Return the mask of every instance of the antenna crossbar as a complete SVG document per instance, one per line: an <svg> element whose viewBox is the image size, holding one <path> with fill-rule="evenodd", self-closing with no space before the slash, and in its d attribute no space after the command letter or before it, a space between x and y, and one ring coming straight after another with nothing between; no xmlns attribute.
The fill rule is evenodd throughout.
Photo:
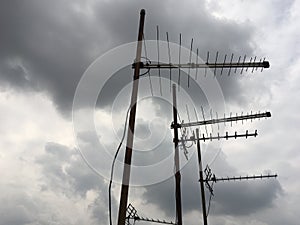
<svg viewBox="0 0 300 225"><path fill-rule="evenodd" d="M229 181L242 180L257 179L272 178L276 178L277 176L277 174L272 174L274 175L260 175L246 176L230 177L223 177L217 178L214 176L210 177L212 178L206 179L205 178L204 182L208 182L213 181L213 182L224 181Z"/></svg>
<svg viewBox="0 0 300 225"><path fill-rule="evenodd" d="M247 133L241 134L237 134L237 132L234 133L236 134L229 135L227 131L226 134L222 136L219 135L219 132L217 136L212 136L210 133L210 136L204 136L204 133L202 137L197 138L194 136L192 136L189 138L178 140L180 142L192 141L194 142L198 140L202 141L211 140L211 141L217 139L217 140L224 139L235 138L246 137L256 137L258 134L256 129L254 133L248 133L248 131L245 132Z"/></svg>
<svg viewBox="0 0 300 225"><path fill-rule="evenodd" d="M177 124L180 128L183 127L198 126L212 124L221 123L232 122L242 120L246 120L250 119L251 120L266 117L264 118L271 117L271 113L270 112L266 112L264 113L259 113L248 115L244 115L232 117L223 118L207 120L193 122ZM174 124L171 124L171 129L173 129L174 128Z"/></svg>
<svg viewBox="0 0 300 225"><path fill-rule="evenodd" d="M238 62L234 63L187 63L183 64L165 63L152 64L148 63L139 62L140 66L140 68L147 69L171 69L186 68L190 69L199 68L246 68L250 67L253 68L269 68L270 66L269 62L267 61L263 61L261 62L246 62L242 63ZM132 63L132 68L134 68L136 63Z"/></svg>

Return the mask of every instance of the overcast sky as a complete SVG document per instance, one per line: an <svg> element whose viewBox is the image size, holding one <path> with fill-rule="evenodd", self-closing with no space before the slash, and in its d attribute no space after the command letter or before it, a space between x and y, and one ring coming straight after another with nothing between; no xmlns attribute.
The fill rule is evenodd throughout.
<svg viewBox="0 0 300 225"><path fill-rule="evenodd" d="M191 39L194 38L193 49L199 48L200 56L204 61L209 50L212 62L218 50L220 61L234 53L235 61L240 56L266 58L272 66L262 72L249 70L241 75L237 73L214 77L212 70L205 78L203 71L198 73L198 80L191 79L191 87L187 89L187 75L182 71L182 87L178 101L180 117L187 122L186 103L192 120L196 120L193 107L197 110L199 119L203 118L199 107L204 106L205 115L208 119L212 108L213 116L233 113L267 111L273 113L270 119L208 127L209 133L259 130L257 138L223 141L219 143L203 143L202 148L204 165L209 164L216 176L229 176L278 173L277 179L215 183L208 224L219 225L223 224L294 225L299 224L298 217L300 196L299 191L300 152L298 148L300 118L297 113L300 109L300 44L300 1L258 0L252 1L206 0L166 1L68 0L3 0L0 4L0 135L0 225L75 224L108 225L108 180L112 158L123 132L125 118L130 98L132 71L130 66L135 56L135 44L126 44L136 41L140 8L146 9L146 16L144 37L148 40L156 40L156 26L159 26L161 40L166 42L166 31L170 37L172 61L178 60L177 44L181 32L183 47L190 48ZM152 72L153 97L148 77L141 78L133 158L132 183L129 200L136 208L141 216L175 221L172 131L170 127L172 111L170 102L169 71L162 72L162 87L163 93L161 97L157 70ZM187 161L181 150L183 216L184 224L194 225L201 224L202 218L197 161L194 145L189 150ZM115 181L113 187L113 222L117 218L124 151L123 144L116 166ZM155 62L157 58L155 42L147 42L148 59ZM160 46L162 60L168 61L166 43ZM177 81L178 73L174 71L172 81ZM183 60L188 61L189 55L186 49L186 54ZM195 71L191 71L191 77L195 79Z"/></svg>

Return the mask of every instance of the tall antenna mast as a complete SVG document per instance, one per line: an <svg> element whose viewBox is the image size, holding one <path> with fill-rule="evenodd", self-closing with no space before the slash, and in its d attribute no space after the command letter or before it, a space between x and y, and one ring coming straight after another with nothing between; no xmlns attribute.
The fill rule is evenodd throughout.
<svg viewBox="0 0 300 225"><path fill-rule="evenodd" d="M177 221L176 221L178 225L182 225L182 221L181 194L181 187L180 182L181 184L181 178L179 160L179 152L178 145L179 141L178 136L178 131L179 125L177 121L178 112L177 111L177 107L176 90L176 86L177 85L173 84L173 119L174 135L175 159L174 158L175 164L175 171L176 169L175 176L175 182L176 206L176 216Z"/></svg>
<svg viewBox="0 0 300 225"><path fill-rule="evenodd" d="M126 211L128 199L128 196L130 177L131 161L132 157L132 153L134 134L136 114L137 102L138 89L140 72L140 65L142 49L142 45L144 25L145 15L145 11L143 8L140 12L140 16L137 47L136 53L134 73L133 82L133 86L130 107L130 113L128 130L127 135L127 141L125 154L124 165L121 193L120 199L119 210L118 221L118 225L125 225L126 215Z"/></svg>

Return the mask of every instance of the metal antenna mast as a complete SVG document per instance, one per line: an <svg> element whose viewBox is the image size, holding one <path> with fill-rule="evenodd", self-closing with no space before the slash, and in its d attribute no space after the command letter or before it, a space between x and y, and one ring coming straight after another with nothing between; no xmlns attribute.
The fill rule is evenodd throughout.
<svg viewBox="0 0 300 225"><path fill-rule="evenodd" d="M175 163L175 171L176 169L175 176L175 181L176 187L175 185L176 199L176 211L177 223L178 225L182 225L182 221L181 192L181 187L180 182L181 184L181 178L179 160L179 154L178 145L179 141L178 136L178 131L179 125L177 121L177 116L178 114L177 109L176 90L176 86L177 85L173 84L173 117L174 137L175 157L174 159Z"/></svg>

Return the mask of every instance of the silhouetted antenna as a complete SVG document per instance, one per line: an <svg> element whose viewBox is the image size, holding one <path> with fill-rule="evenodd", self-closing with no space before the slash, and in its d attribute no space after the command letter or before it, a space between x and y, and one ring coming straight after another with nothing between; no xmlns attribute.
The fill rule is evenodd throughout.
<svg viewBox="0 0 300 225"><path fill-rule="evenodd" d="M242 74L245 68L253 67L258 68L269 68L269 62L264 60L259 62L246 62L246 58L247 56L245 55L242 62L240 62L241 58L241 56L239 57L238 62L225 62L224 64L224 61L220 62L217 61L218 59L219 52L217 50L216 54L215 61L211 63L209 61L209 56L210 54L211 53L207 52L207 56L206 63L179 63L181 64L175 63L155 63L147 64L149 63L140 62L140 67L144 69L176 69L180 68L195 69L205 69L209 68L214 69L214 75L216 75L216 73L217 69L234 68L235 68L235 74L237 70L237 68L241 69L240 73ZM192 46L192 41L191 43L191 48ZM134 62L132 66L134 66ZM205 71L205 75L206 77L206 73Z"/></svg>
<svg viewBox="0 0 300 225"><path fill-rule="evenodd" d="M232 117L230 113L230 117L225 118L225 114L224 113L224 118L214 119L209 120L205 120L203 110L203 108L201 108L203 116L203 121L199 121L187 123L184 123L180 124L180 127L184 127L197 126L213 124L220 123L224 123L236 121L242 120L246 120L251 119L251 121L254 119L262 118L267 117L265 118L271 117L271 113L269 112L262 113L252 114L252 110L250 115L244 115ZM173 128L172 126L171 128Z"/></svg>
<svg viewBox="0 0 300 225"><path fill-rule="evenodd" d="M204 225L207 225L207 219L210 209L211 201L213 194L213 186L215 182L222 181L227 181L256 179L271 178L277 177L277 175L257 175L249 176L229 177L225 178L223 177L217 178L212 172L208 165L204 171L203 171L202 167L201 150L200 145L200 141L204 142L209 141L225 139L225 140L241 138L256 137L258 134L256 129L253 133L249 133L247 129L245 133L238 133L236 130L234 133L230 134L227 132L221 136L219 132L214 136L212 133L204 135L204 134L201 135L197 127L196 134L193 131L191 137L185 137L177 141L184 145L188 142L197 143L198 160L199 170L199 177L201 193L202 210L203 214L203 219ZM224 113L224 118L220 119L219 120L217 112L216 114L216 119L212 119L212 109L210 110L211 120L206 120L204 116L204 111L202 106L201 109L203 117L203 121L198 121L185 123L183 122L175 127L174 124L171 124L171 128L175 129L182 128L184 129L188 127L205 125L205 127L209 124L216 124L230 122L232 126L233 120L237 123L240 119L243 123L243 120L252 119L250 120L257 119L264 117L272 117L270 112L252 114L252 110L250 115L244 116L242 112L239 117L237 113L235 117L230 112L230 116L226 118ZM204 184L210 193L208 208L206 206ZM203 178L203 172L204 172L207 178Z"/></svg>
<svg viewBox="0 0 300 225"><path fill-rule="evenodd" d="M215 182L222 181L239 181L244 180L257 179L274 178L275 178L279 175L275 174L269 175L271 174L264 175L260 174L262 175L242 176L225 177L217 177L213 176L205 179L204 182L208 182L211 181Z"/></svg>
<svg viewBox="0 0 300 225"><path fill-rule="evenodd" d="M207 52L206 62L198 62L199 51L197 47L196 54L196 61L192 64L193 42L192 38L191 43L188 62L182 62L181 55L182 35L179 35L179 63L172 63L170 45L168 32L166 32L167 37L168 55L169 63L161 63L161 56L159 28L160 27L156 26L156 37L157 61L148 58L144 35L144 30L145 10L141 9L140 14L137 48L136 54L132 68L134 69L133 84L130 106L129 123L127 131L127 142L124 160L124 164L118 219L118 225L129 225L130 221L145 221L157 223L182 225L181 183L179 152L180 143L187 158L187 148L192 147L185 144L188 142L197 143L198 160L202 202L203 216L204 225L207 225L207 218L204 187L205 182L213 195L213 183L219 181L253 179L275 177L275 175L261 175L220 178L216 178L209 168L205 169L206 179L203 178L203 173L201 157L200 141L211 141L225 139L256 137L258 132L249 133L247 129L245 133L237 133L213 134L213 126L212 132L208 134L207 125L214 124L232 122L242 120L252 120L271 116L271 112L252 114L245 116L243 114L229 117L219 118L216 112L216 119L212 118L212 109L210 112L210 119L206 120L205 117L203 107L201 106L203 121L199 121L196 115L197 121L191 123L188 109L187 111L189 120L187 124L183 122L177 123L178 118L176 92L176 86L174 83L172 88L173 102L173 121L171 125L174 136L173 140L175 149L174 155L176 207L176 221L175 223L162 220L140 217L134 207L130 204L127 206L130 181L130 172L134 138L134 134L138 93L139 78L144 75L148 74L150 78L150 70L158 70L159 86L161 97L162 93L161 70L165 69L169 70L170 80L170 85L174 79L172 76L172 69L178 69L178 85L180 85L180 73L181 69L188 69L188 77L187 86L190 87L190 73L192 69L196 69L196 80L199 68L204 70L206 78L208 68L212 70L215 78L219 71L221 76L226 68L229 76L232 70L236 73L238 68L241 75L242 73L252 67L252 72L260 67L262 72L264 68L269 68L269 62L264 58L256 62L256 56L248 61L246 54L241 62L241 57L240 55L237 62L232 54L229 63L227 60L227 53L219 62L219 52L217 51L210 63L210 51ZM191 129L192 126L199 126L196 131L190 132L190 138L188 135L187 128ZM202 125L205 126L206 135L199 132ZM144 41L145 57L142 57L143 39ZM178 128L183 132L181 139L178 136ZM151 78L149 79L151 92L153 94ZM146 69L146 72L141 74L141 69Z"/></svg>
<svg viewBox="0 0 300 225"><path fill-rule="evenodd" d="M168 221L156 219L144 217L140 217L137 213L137 210L131 205L133 204L129 204L126 211L127 213L125 224L128 225L134 225L136 221L145 221L154 223L165 224L172 224L176 225L177 224L171 221Z"/></svg>
<svg viewBox="0 0 300 225"><path fill-rule="evenodd" d="M198 140L204 141L204 142L208 140L210 141L215 140L225 139L227 140L232 138L237 139L235 138L246 137L244 138L252 137L256 137L258 134L256 129L253 133L249 133L248 130L245 133L239 134L236 132L233 134L228 134L228 132L225 132L225 135L221 135L220 136L219 131L216 136L212 136L212 133L206 136L203 133L198 139L194 136L190 136L190 138L186 138L185 137L184 142L190 141L194 142ZM182 142L182 140L178 141L181 142Z"/></svg>

